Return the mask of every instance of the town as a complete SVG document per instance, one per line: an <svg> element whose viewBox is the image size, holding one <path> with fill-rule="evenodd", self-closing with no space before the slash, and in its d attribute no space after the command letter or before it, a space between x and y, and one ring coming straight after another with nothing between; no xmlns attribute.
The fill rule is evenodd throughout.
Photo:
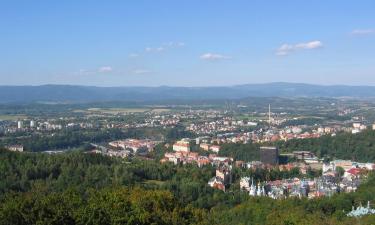
<svg viewBox="0 0 375 225"><path fill-rule="evenodd" d="M219 191L226 195L239 194L254 198L262 197L278 201L284 199L314 199L329 198L347 193L356 193L371 175L375 168L374 159L363 157L348 158L343 154L334 152L345 152L348 146L341 145L332 147L310 146L314 141L318 143L326 140L337 143L342 143L340 138L361 137L375 132L375 118L368 114L368 104L362 109L362 103L348 104L344 107L332 103L328 104L315 103L314 110L304 112L277 105L265 104L257 110L243 104L235 106L218 106L207 109L202 109L207 106L166 105L155 108L149 106L142 108L104 108L72 109L66 112L53 112L48 115L38 114L6 116L0 123L0 144L10 151L24 153L39 152L51 155L60 155L78 151L82 152L86 155L98 155L124 161L131 166L133 160L150 161L178 168L196 168L201 171L206 171L203 185L215 191ZM348 217L372 214L371 206L364 207L353 203L353 210L347 213Z"/></svg>

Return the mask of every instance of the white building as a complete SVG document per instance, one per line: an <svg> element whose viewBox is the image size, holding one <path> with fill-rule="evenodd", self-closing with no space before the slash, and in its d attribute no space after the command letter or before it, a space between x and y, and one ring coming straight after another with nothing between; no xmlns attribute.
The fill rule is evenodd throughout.
<svg viewBox="0 0 375 225"><path fill-rule="evenodd" d="M23 121L18 121L17 123L17 127L18 129L22 129L23 127Z"/></svg>
<svg viewBox="0 0 375 225"><path fill-rule="evenodd" d="M177 141L173 146L173 150L175 151L190 152L190 143L188 141L184 141L180 140L182 141Z"/></svg>
<svg viewBox="0 0 375 225"><path fill-rule="evenodd" d="M24 150L24 149L22 145L11 145L13 146L9 146L5 147L10 151L12 151L23 152Z"/></svg>
<svg viewBox="0 0 375 225"><path fill-rule="evenodd" d="M218 153L220 150L220 146L216 145L212 145L211 147L210 145L210 150L216 153Z"/></svg>
<svg viewBox="0 0 375 225"><path fill-rule="evenodd" d="M240 188L241 190L245 190L250 192L250 177L242 177L240 180Z"/></svg>

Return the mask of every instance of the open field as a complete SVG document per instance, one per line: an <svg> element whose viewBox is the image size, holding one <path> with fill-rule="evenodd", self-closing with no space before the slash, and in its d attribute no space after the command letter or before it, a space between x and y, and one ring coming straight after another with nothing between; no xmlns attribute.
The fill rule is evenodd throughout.
<svg viewBox="0 0 375 225"><path fill-rule="evenodd" d="M86 110L75 110L72 112L81 113L88 113L107 114L115 115L122 114L137 113L141 113L149 111L155 112L157 113L166 112L170 111L170 109L164 108L90 108Z"/></svg>
<svg viewBox="0 0 375 225"><path fill-rule="evenodd" d="M168 112L172 110L165 108L157 108L150 110L153 112L159 113L164 112Z"/></svg>
<svg viewBox="0 0 375 225"><path fill-rule="evenodd" d="M1 115L0 113L0 121L4 121L9 120L9 121L20 120L27 118L25 115Z"/></svg>
<svg viewBox="0 0 375 225"><path fill-rule="evenodd" d="M140 113L145 112L151 110L147 108L90 108L86 111L99 113L112 114L114 115L119 114L138 113Z"/></svg>
<svg viewBox="0 0 375 225"><path fill-rule="evenodd" d="M250 121L265 120L269 118L265 116L260 116L244 115L238 115L240 116L235 116L235 119L239 120L243 120L245 119Z"/></svg>

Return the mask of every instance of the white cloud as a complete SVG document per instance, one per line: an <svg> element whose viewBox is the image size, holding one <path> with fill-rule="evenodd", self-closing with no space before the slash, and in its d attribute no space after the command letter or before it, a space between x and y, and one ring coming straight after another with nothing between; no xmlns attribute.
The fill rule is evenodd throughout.
<svg viewBox="0 0 375 225"><path fill-rule="evenodd" d="M80 69L78 72L78 74L82 75L90 73L91 72L85 69Z"/></svg>
<svg viewBox="0 0 375 225"><path fill-rule="evenodd" d="M110 66L104 66L94 69L79 69L78 71L74 72L72 72L72 74L77 75L95 75L101 73L109 73L113 71L113 68Z"/></svg>
<svg viewBox="0 0 375 225"><path fill-rule="evenodd" d="M80 69L76 72L73 72L73 74L80 75L90 75L95 74L99 71L94 70L84 69Z"/></svg>
<svg viewBox="0 0 375 225"><path fill-rule="evenodd" d="M149 70L141 69L137 69L133 71L131 71L135 74L142 74L151 73L151 71Z"/></svg>
<svg viewBox="0 0 375 225"><path fill-rule="evenodd" d="M218 60L231 59L231 57L219 54L211 53L206 53L202 55L199 57L203 60L216 61Z"/></svg>
<svg viewBox="0 0 375 225"><path fill-rule="evenodd" d="M163 43L161 46L157 47L146 47L144 50L144 51L149 53L156 52L162 52L172 48L177 48L185 46L185 43L183 42L165 42L167 43Z"/></svg>
<svg viewBox="0 0 375 225"><path fill-rule="evenodd" d="M287 55L293 52L300 50L306 50L315 49L323 47L323 45L321 41L311 41L311 42L292 44L284 44L279 47L276 52L276 55L281 55L279 56Z"/></svg>
<svg viewBox="0 0 375 225"><path fill-rule="evenodd" d="M354 30L350 33L353 35L366 35L373 34L375 33L375 29L358 29Z"/></svg>
<svg viewBox="0 0 375 225"><path fill-rule="evenodd" d="M296 49L314 49L322 47L324 45L319 41L311 41L313 42L303 43L302 43L295 45Z"/></svg>
<svg viewBox="0 0 375 225"><path fill-rule="evenodd" d="M135 58L139 56L139 54L135 53L131 53L130 55L129 53L129 58Z"/></svg>
<svg viewBox="0 0 375 225"><path fill-rule="evenodd" d="M181 47L185 46L185 43L183 42L167 42L169 43L164 43L163 46L172 47L170 48L175 47Z"/></svg>
<svg viewBox="0 0 375 225"><path fill-rule="evenodd" d="M112 72L113 70L114 69L110 66L103 66L99 68L98 71L99 72L104 73L108 72Z"/></svg>
<svg viewBox="0 0 375 225"><path fill-rule="evenodd" d="M154 48L150 47L146 47L145 50L147 52L161 52L165 50L165 48L160 46L161 47L156 47Z"/></svg>

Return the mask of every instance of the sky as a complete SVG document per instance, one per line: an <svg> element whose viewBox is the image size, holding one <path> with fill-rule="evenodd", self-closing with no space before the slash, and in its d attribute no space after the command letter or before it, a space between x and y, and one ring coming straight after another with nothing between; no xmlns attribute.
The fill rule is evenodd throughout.
<svg viewBox="0 0 375 225"><path fill-rule="evenodd" d="M190 0L186 1L168 0L101 1L73 0L56 1L0 0L0 85L24 85L65 84L99 86L223 86L252 83L289 82L318 84L375 85L375 0L346 1L340 0L314 0L310 1L272 0Z"/></svg>

